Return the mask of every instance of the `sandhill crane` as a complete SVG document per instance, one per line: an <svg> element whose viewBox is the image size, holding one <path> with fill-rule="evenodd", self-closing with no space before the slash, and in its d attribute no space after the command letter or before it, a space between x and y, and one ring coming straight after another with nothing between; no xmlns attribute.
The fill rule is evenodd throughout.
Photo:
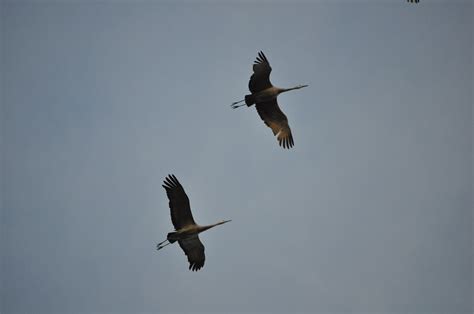
<svg viewBox="0 0 474 314"><path fill-rule="evenodd" d="M169 201L172 222L176 230L167 234L167 239L157 244L157 251L168 245L178 241L179 245L187 256L190 270L195 271L201 269L204 265L205 260L204 247L199 238L198 234L215 226L229 222L230 220L226 220L210 225L201 226L195 223L191 211L189 200L181 184L174 175L168 175L164 181L163 188L165 188Z"/></svg>
<svg viewBox="0 0 474 314"><path fill-rule="evenodd" d="M272 85L269 78L272 69L265 55L260 51L253 65L253 73L250 78L249 85L250 95L246 95L243 100L232 103L232 108L237 108L246 105L249 107L255 104L258 113L267 126L271 128L274 135L276 135L280 145L284 148L291 148L294 144L293 138L286 115L280 109L277 102L277 96L281 93L309 86L307 85L301 85L291 88L279 88ZM246 104L237 105L242 102Z"/></svg>
<svg viewBox="0 0 474 314"><path fill-rule="evenodd" d="M414 3L419 3L419 0L407 0L407 2Z"/></svg>

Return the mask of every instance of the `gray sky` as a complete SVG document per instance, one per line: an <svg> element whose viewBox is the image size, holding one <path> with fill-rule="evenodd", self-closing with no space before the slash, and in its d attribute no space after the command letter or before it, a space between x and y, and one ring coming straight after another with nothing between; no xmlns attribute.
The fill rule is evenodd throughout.
<svg viewBox="0 0 474 314"><path fill-rule="evenodd" d="M246 2L236 1L223 5L216 2L51 2L1 1L1 167L2 188L1 245L1 312L193 312L472 312L472 89L473 1L422 1L417 5L395 0L383 1ZM291 125L296 147L284 151L252 107L232 111L228 105L246 94L252 63L260 49L265 52L273 68L272 83L284 87L307 83L310 87L280 96L279 102ZM201 234L207 258L204 268L196 273L189 272L186 257L176 244L157 253L155 246L172 228L166 195L161 185L166 174L174 172L187 191L197 223L205 224L231 218L233 222Z"/></svg>

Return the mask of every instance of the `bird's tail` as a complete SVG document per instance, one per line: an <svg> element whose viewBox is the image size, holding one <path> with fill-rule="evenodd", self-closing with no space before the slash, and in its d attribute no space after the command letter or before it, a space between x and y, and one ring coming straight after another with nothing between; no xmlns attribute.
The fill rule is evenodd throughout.
<svg viewBox="0 0 474 314"><path fill-rule="evenodd" d="M177 241L178 240L177 233L178 232L171 232L167 234L167 240L171 243L173 243Z"/></svg>
<svg viewBox="0 0 474 314"><path fill-rule="evenodd" d="M255 102L255 100L253 96L254 95L248 94L250 95L245 95L245 102L248 107L252 106Z"/></svg>
<svg viewBox="0 0 474 314"><path fill-rule="evenodd" d="M246 104L249 108L251 106L255 103L255 99L254 96L250 94L251 95L245 95L245 97L243 100L237 101L231 104L231 107L234 109L238 108L242 106L244 106L244 104L240 104L238 103L245 102L245 106Z"/></svg>

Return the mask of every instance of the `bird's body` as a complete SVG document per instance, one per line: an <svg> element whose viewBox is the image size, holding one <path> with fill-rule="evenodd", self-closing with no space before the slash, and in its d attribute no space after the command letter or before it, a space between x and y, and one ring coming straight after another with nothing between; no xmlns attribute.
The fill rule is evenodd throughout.
<svg viewBox="0 0 474 314"><path fill-rule="evenodd" d="M213 227L224 223L228 221L222 221L211 225L206 225L202 226L195 224L186 226L178 230L168 233L167 238L168 241L172 243L176 241L188 239L193 237L204 231L205 231Z"/></svg>
<svg viewBox="0 0 474 314"><path fill-rule="evenodd" d="M233 109L240 107L237 103L244 102L249 107L255 104L258 113L267 126L271 128L273 132L277 137L280 145L287 149L294 145L293 139L286 115L281 110L278 105L277 100L278 95L285 92L302 88L308 85L301 85L291 88L281 88L273 86L270 81L269 77L272 69L265 55L260 51L256 60L253 66L253 73L249 82L249 89L251 94L245 96L244 100L232 103Z"/></svg>
<svg viewBox="0 0 474 314"><path fill-rule="evenodd" d="M278 95L282 92L282 90L284 89L273 86L268 88L250 95L246 95L246 106L250 106L254 104L259 103L270 101L276 99Z"/></svg>
<svg viewBox="0 0 474 314"><path fill-rule="evenodd" d="M169 204L172 222L176 230L167 234L167 240L158 243L157 248L159 250L166 246L175 242L178 242L180 246L188 257L189 267L190 270L196 271L203 267L205 260L204 247L199 238L198 234L215 226L223 224L231 220L221 221L214 224L201 226L195 223L191 211L189 200L183 188L174 175L169 175L165 180L163 186L165 189L169 200Z"/></svg>

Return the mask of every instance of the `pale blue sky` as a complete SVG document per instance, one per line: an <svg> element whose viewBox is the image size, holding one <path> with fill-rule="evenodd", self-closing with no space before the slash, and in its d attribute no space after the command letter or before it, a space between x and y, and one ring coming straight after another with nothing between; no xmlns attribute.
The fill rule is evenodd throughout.
<svg viewBox="0 0 474 314"><path fill-rule="evenodd" d="M403 0L379 1L247 2L206 2L18 1L1 1L1 171L2 184L1 249L1 312L87 313L92 312L354 312L472 312L472 89L473 1L424 1L410 5ZM272 82L281 88L307 83L310 87L278 97L292 128L296 147L284 151L252 107L232 111L228 105L246 94L251 65L259 50L264 50L273 68ZM205 224L231 218L233 222L201 234L207 257L203 270L191 273L183 253L176 244L157 253L155 246L172 228L166 195L161 185L166 174L174 172L188 193L197 223Z"/></svg>

